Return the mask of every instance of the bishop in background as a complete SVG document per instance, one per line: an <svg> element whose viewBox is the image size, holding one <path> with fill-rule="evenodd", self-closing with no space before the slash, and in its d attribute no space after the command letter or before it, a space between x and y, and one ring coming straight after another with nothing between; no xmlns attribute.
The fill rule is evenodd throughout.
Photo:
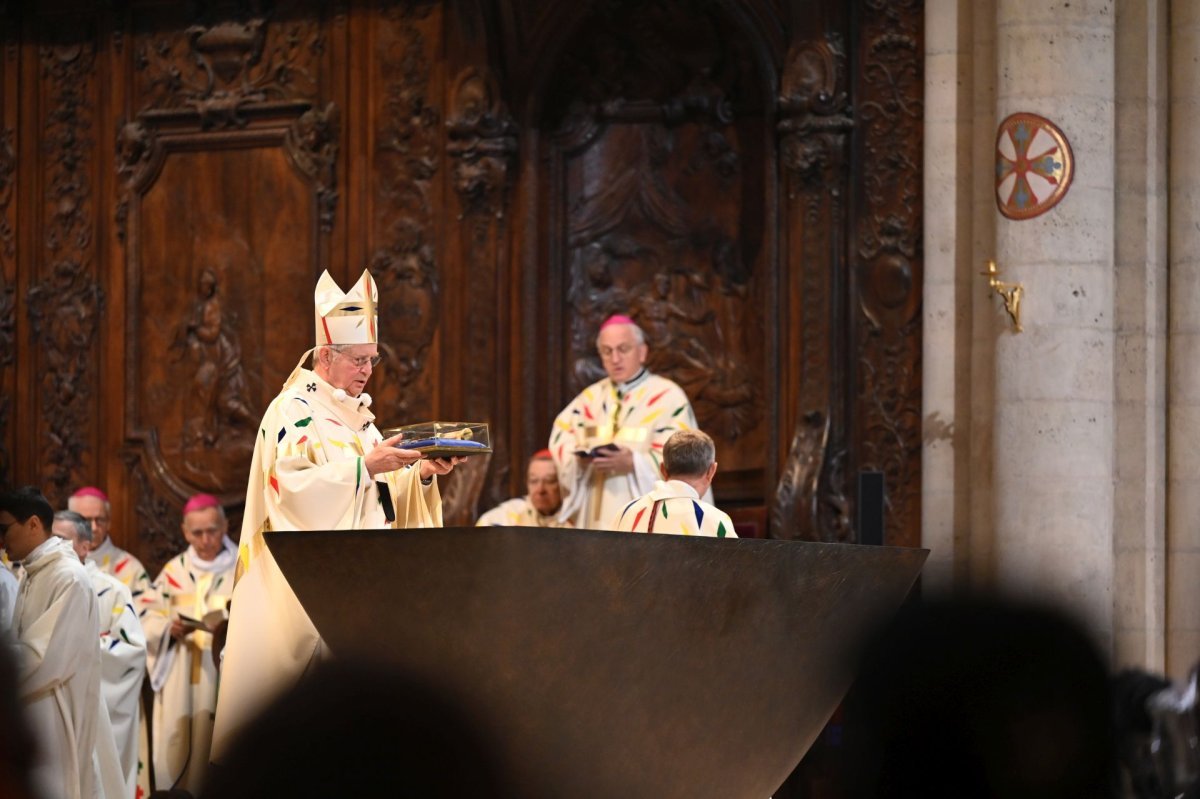
<svg viewBox="0 0 1200 799"><path fill-rule="evenodd" d="M585 388L557 417L548 442L565 500L559 518L572 521L577 528L610 530L627 504L653 490L660 476L663 446L675 431L696 429L696 420L690 401L681 387L667 378L652 373L644 366L649 352L644 332L629 316L615 315L603 322L595 344L607 377Z"/></svg>

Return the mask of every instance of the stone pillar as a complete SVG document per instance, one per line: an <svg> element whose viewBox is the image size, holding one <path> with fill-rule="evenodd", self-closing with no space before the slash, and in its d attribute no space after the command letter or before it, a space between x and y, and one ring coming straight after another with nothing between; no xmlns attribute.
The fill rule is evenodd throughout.
<svg viewBox="0 0 1200 799"><path fill-rule="evenodd" d="M924 213L923 362L922 545L931 551L921 576L924 590L947 592L965 583L969 498L971 482L969 451L970 418L963 405L970 400L971 338L970 285L961 281L959 265L971 261L971 204L973 111L972 0L927 0L925 8L925 44Z"/></svg>
<svg viewBox="0 0 1200 799"><path fill-rule="evenodd" d="M1116 250L1115 255L1116 383L1114 547L1114 663L1161 672L1165 667L1165 543L1167 284L1167 87L1168 61L1167 0L1122 0L1117 10L1116 69L1117 114L1116 131Z"/></svg>
<svg viewBox="0 0 1200 799"><path fill-rule="evenodd" d="M1169 242L1170 258L1168 467L1167 566L1167 671L1181 678L1200 655L1200 229L1196 228L1200 215L1200 80L1196 70L1200 54L1200 10L1194 0L1172 0L1170 12L1170 189Z"/></svg>
<svg viewBox="0 0 1200 799"><path fill-rule="evenodd" d="M1035 112L1056 122L1073 144L1076 179L1065 199L1046 214L1026 221L1010 221L996 213L996 260L1005 280L1024 283L1023 333L1013 333L999 307L995 310L994 565L998 586L1008 592L1049 600L1081 616L1106 651L1111 651L1113 626L1114 364L1114 4L1106 0L1048 4L1040 0L996 0L997 121L1017 111Z"/></svg>

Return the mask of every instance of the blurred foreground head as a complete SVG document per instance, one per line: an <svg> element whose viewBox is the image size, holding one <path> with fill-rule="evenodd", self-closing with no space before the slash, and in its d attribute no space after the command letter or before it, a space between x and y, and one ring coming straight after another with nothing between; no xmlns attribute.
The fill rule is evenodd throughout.
<svg viewBox="0 0 1200 799"><path fill-rule="evenodd" d="M215 799L327 799L331 797L386 796L398 799L448 799L452 797L508 797L512 795L502 782L497 750L462 710L428 687L378 665L349 662L325 663L273 703L241 732L227 759L212 769L203 796Z"/></svg>
<svg viewBox="0 0 1200 799"><path fill-rule="evenodd" d="M846 773L853 797L924 797L976 797L1002 799L1095 799L1114 796L1116 766L1106 667L1084 630L1064 616L1043 608L982 599L913 603L868 641L862 652L859 677L845 703Z"/></svg>
<svg viewBox="0 0 1200 799"><path fill-rule="evenodd" d="M34 796L29 780L30 765L34 760L36 745L26 721L23 708L18 698L18 665L15 658L15 650L7 646L0 645L0 797L7 799L29 799ZM4 631L0 630L0 644L5 643Z"/></svg>

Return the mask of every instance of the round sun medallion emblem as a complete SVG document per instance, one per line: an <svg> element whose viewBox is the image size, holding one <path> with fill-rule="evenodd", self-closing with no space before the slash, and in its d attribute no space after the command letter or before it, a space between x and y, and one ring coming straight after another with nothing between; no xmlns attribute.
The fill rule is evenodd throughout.
<svg viewBox="0 0 1200 799"><path fill-rule="evenodd" d="M1011 219L1020 220L1033 218L1051 209L1066 195L1073 177L1073 157L1069 142L1061 130L1049 120L1036 114L1022 112L1011 115L1000 124L996 144L996 201L1001 214Z"/></svg>

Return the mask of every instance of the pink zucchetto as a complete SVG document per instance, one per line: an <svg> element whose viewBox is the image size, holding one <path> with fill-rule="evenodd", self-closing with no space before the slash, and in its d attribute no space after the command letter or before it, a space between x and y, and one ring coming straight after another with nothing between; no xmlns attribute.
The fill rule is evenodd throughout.
<svg viewBox="0 0 1200 799"><path fill-rule="evenodd" d="M183 512L185 516L190 513L216 507L220 507L220 502L214 495L201 493L191 496L183 508Z"/></svg>
<svg viewBox="0 0 1200 799"><path fill-rule="evenodd" d="M93 497L105 502L109 502L108 496L99 488L92 486L87 486L79 489L72 494L70 498L76 498Z"/></svg>
<svg viewBox="0 0 1200 799"><path fill-rule="evenodd" d="M614 314L606 319L600 326L600 330L603 330L608 327L614 325L634 325L636 324L633 319L628 316L619 314Z"/></svg>

